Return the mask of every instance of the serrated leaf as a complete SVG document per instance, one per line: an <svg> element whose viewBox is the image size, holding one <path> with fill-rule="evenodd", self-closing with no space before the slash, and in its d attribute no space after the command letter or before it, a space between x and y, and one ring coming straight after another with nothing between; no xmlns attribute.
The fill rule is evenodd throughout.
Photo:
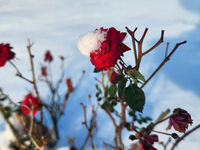
<svg viewBox="0 0 200 150"><path fill-rule="evenodd" d="M114 97L114 96L116 93L117 89L116 85L111 85L108 90L108 92L110 96L110 97Z"/></svg>
<svg viewBox="0 0 200 150"><path fill-rule="evenodd" d="M124 79L120 81L118 85L118 94L121 99L123 99L124 95L125 88L127 80L128 79Z"/></svg>
<svg viewBox="0 0 200 150"><path fill-rule="evenodd" d="M145 102L145 96L143 90L138 87L136 86L138 85L132 84L128 86L125 90L125 100L130 108L133 110L134 110L138 111L142 113Z"/></svg>
<svg viewBox="0 0 200 150"><path fill-rule="evenodd" d="M117 82L122 80L123 78L124 80L124 76L122 75L117 75L119 76L115 77L114 82Z"/></svg>
<svg viewBox="0 0 200 150"><path fill-rule="evenodd" d="M131 78L136 79L143 80L141 81L145 82L145 78L144 77L138 70L135 69L127 72L130 76Z"/></svg>
<svg viewBox="0 0 200 150"><path fill-rule="evenodd" d="M93 73L97 73L101 71L100 69L97 69L95 67Z"/></svg>

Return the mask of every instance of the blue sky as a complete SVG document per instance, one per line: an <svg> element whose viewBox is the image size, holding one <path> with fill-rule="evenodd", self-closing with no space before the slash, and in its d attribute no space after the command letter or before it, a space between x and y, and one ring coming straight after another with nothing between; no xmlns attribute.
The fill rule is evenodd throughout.
<svg viewBox="0 0 200 150"><path fill-rule="evenodd" d="M79 87L72 96L67 106L66 114L61 120L59 124L62 139L57 147L66 146L66 136L72 136L76 137L81 134L84 138L85 128L80 124L83 119L83 115L80 103L88 104L87 95L95 93L95 87L93 86L96 82L93 78L101 76L92 73L93 67L88 58L82 55L77 48L77 41L80 35L98 28L103 27L108 28L112 26L121 31L125 31L125 26L128 26L132 30L137 27L136 37L140 38L145 28L150 28L144 42L144 50L147 49L160 38L160 31L164 29L165 33L164 43L160 46L152 53L143 59L141 71L147 78L151 73L164 58L166 42L170 42L169 50L173 49L176 43L187 40L187 44L181 45L169 61L145 88L147 103L143 114L151 114L156 119L160 112L168 108L182 107L190 112L194 121L193 126L197 125L200 121L198 113L200 102L199 85L200 81L199 76L200 56L199 35L200 29L199 2L195 0L187 1L162 0L142 1L130 0L122 1L118 0L102 1L87 0L81 1L64 1L46 0L42 1L36 0L25 1L25 0L0 1L0 43L9 43L13 46L16 53L16 58L15 63L23 74L29 78L31 78L29 62L26 47L28 38L35 42L32 51L35 55L34 61L37 70L36 74L40 74L39 68L39 64L43 59L44 52L49 49L55 57L53 67L53 72L59 72L59 61L58 56L62 55L67 56L65 77L71 76L75 85L83 70L87 70L84 78ZM6 66L0 69L0 85L9 96L16 102L20 101L27 93L27 89L32 90L32 86L23 81L15 76L15 71L10 64L6 64ZM103 139L114 133L113 127L110 121L102 122L100 121L107 117L103 111L99 110L97 114L99 118L98 124L99 130L96 136L96 144L101 143ZM184 150L185 146L197 149L200 132L198 131L184 141L179 148ZM5 141L10 139L9 129L3 123L2 117L0 123L6 130L0 133L1 137L6 134ZM127 63L132 63L133 53L128 51L124 58ZM44 96L48 91L43 84L39 84L40 90ZM127 139L128 133L124 132L124 141L128 147L131 142ZM124 42L131 48L131 38L128 36ZM81 138L77 138L76 145L82 143ZM63 82L61 92L67 90ZM167 123L160 126L160 130L165 129ZM54 80L59 79L59 74L55 74ZM95 98L93 94L92 99L95 104ZM164 136L160 137L164 140L168 139ZM88 105L88 115L90 115L89 109ZM75 126L74 131L70 129ZM113 142L111 137L109 142ZM2 149L6 149L5 144Z"/></svg>

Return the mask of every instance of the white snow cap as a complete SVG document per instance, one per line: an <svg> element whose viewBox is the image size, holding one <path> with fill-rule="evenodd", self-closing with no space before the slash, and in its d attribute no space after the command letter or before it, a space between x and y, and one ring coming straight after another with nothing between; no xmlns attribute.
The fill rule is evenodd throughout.
<svg viewBox="0 0 200 150"><path fill-rule="evenodd" d="M98 50L100 47L102 42L106 40L106 37L107 31L101 31L100 29L98 30L92 31L87 33L84 35L80 36L80 37L77 44L78 45L78 49L80 50L82 54L88 57L90 57L90 53L93 51Z"/></svg>

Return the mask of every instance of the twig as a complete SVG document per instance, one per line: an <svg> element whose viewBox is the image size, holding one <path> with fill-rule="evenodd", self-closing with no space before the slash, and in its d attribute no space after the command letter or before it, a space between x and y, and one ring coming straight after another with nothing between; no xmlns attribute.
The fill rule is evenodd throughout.
<svg viewBox="0 0 200 150"><path fill-rule="evenodd" d="M173 145L171 149L171 150L175 150L174 149L179 143L180 142L187 136L193 132L194 131L198 129L199 127L200 129L200 124L198 125L184 134L183 136L176 140L176 141Z"/></svg>
<svg viewBox="0 0 200 150"><path fill-rule="evenodd" d="M16 69L17 72L16 76L17 76L27 81L32 84L33 84L33 81L30 80L26 78L22 75L18 69L14 64L15 63L13 63L9 60L8 60L12 66Z"/></svg>
<svg viewBox="0 0 200 150"><path fill-rule="evenodd" d="M92 132L93 128L93 120L95 117L94 115L91 119L90 129L89 127L88 127L86 115L86 108L81 102L82 109L83 107L84 115L84 120L83 124L84 124L88 132L90 138L92 149L95 150L95 147L93 141L93 136Z"/></svg>
<svg viewBox="0 0 200 150"><path fill-rule="evenodd" d="M30 40L28 38L28 44L27 48L29 55L31 67L32 76L34 89L36 93L38 99L40 102L40 98L36 83L35 75L34 70L33 57L34 57L31 53L31 46L32 48L33 44L34 43L30 44Z"/></svg>
<svg viewBox="0 0 200 150"><path fill-rule="evenodd" d="M117 148L105 142L102 143L106 146L108 146L113 149L115 149Z"/></svg>
<svg viewBox="0 0 200 150"><path fill-rule="evenodd" d="M134 52L135 60L135 66L137 63L137 52L135 42L135 41L139 42L135 39L135 35L134 35L137 29L136 27L135 29L132 33L132 31L127 28L129 27L125 27L128 33L131 35L132 39L133 48Z"/></svg>
<svg viewBox="0 0 200 150"><path fill-rule="evenodd" d="M176 45L169 55L166 57L165 58L162 62L158 67L146 81L140 88L143 88L151 79L162 67L170 58L172 54L176 51L179 46L186 43L186 41L182 41L184 42L178 43Z"/></svg>
<svg viewBox="0 0 200 150"><path fill-rule="evenodd" d="M161 33L161 37L157 43L148 50L146 52L142 53L142 57L143 56L149 53L150 52L158 46L163 42L164 34L164 30L162 30Z"/></svg>

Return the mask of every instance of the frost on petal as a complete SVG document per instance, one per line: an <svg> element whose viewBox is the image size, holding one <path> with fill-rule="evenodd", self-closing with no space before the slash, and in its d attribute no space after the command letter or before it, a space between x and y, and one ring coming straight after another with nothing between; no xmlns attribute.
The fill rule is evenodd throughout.
<svg viewBox="0 0 200 150"><path fill-rule="evenodd" d="M106 36L107 32L108 31L97 30L89 32L84 35L80 36L80 37L77 44L78 45L78 49L80 50L82 54L88 57L90 57L90 53L96 50L100 49L101 45L102 42L106 40Z"/></svg>

